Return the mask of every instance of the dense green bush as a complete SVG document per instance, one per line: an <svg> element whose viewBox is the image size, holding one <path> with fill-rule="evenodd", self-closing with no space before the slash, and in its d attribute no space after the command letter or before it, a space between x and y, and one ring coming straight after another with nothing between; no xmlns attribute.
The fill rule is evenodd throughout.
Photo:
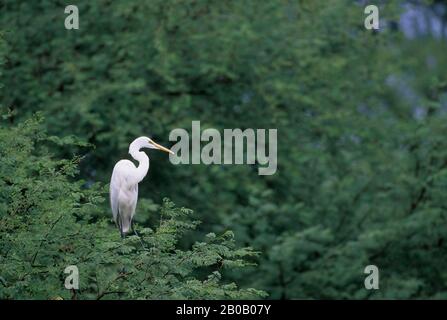
<svg viewBox="0 0 447 320"><path fill-rule="evenodd" d="M32 298L47 299L52 298L99 299L103 298L164 299L170 298L193 299L217 299L251 298L264 296L263 292L252 289L238 289L235 284L221 281L221 271L251 264L246 259L258 255L249 248L235 248L232 232L228 231L219 236L209 233L203 242L196 242L190 249L182 250L177 247L179 239L186 233L195 228L198 222L191 219L191 210L176 207L167 198L160 209L159 222L154 228L145 228L140 230L141 241L136 235L121 240L119 233L111 221L108 213L104 213L99 205L104 201L103 191L99 184L83 187L84 181L74 181L77 171L78 157L68 160L56 160L49 151L52 145L73 145L72 139L62 139L47 136L40 128L41 121L34 118L14 127L0 128L0 299ZM68 291L64 288L65 268L73 264L79 268L80 289ZM149 213L144 208L138 211L141 216Z"/></svg>

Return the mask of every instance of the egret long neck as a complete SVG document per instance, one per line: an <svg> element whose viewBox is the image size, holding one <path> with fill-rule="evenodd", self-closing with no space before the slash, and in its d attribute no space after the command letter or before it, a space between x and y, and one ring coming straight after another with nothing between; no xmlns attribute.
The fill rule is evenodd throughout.
<svg viewBox="0 0 447 320"><path fill-rule="evenodd" d="M135 175L136 183L138 183L142 181L147 174L147 173L149 169L149 158L146 154L145 152L140 151L136 151L131 153L132 157L139 162L139 165L136 170Z"/></svg>

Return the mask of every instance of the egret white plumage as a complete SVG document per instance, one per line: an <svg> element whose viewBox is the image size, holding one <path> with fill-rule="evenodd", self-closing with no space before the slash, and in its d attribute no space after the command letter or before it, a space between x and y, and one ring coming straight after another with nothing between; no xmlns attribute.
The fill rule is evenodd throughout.
<svg viewBox="0 0 447 320"><path fill-rule="evenodd" d="M128 160L119 160L114 167L110 184L110 201L114 220L120 231L122 238L126 235L133 226L132 221L135 211L138 198L138 183L142 181L147 174L149 169L149 157L140 149L145 148L162 150L169 153L174 154L172 151L156 143L148 137L143 136L134 140L129 147L129 153L139 164L137 168L134 163Z"/></svg>

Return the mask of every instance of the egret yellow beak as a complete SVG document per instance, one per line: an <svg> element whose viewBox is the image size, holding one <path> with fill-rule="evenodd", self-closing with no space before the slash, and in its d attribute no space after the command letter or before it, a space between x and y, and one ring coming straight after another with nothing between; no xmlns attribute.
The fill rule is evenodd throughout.
<svg viewBox="0 0 447 320"><path fill-rule="evenodd" d="M161 150L174 155L174 154L175 153L170 150L152 141L152 144L160 150Z"/></svg>

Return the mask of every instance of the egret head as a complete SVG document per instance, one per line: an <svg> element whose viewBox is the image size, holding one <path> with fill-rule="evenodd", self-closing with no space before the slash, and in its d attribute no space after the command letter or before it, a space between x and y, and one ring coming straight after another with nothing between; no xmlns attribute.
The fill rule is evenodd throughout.
<svg viewBox="0 0 447 320"><path fill-rule="evenodd" d="M129 153L131 154L134 152L138 152L141 148L145 148L156 149L167 152L168 153L174 154L172 151L158 144L148 137L143 136L136 139L130 144L129 149Z"/></svg>

